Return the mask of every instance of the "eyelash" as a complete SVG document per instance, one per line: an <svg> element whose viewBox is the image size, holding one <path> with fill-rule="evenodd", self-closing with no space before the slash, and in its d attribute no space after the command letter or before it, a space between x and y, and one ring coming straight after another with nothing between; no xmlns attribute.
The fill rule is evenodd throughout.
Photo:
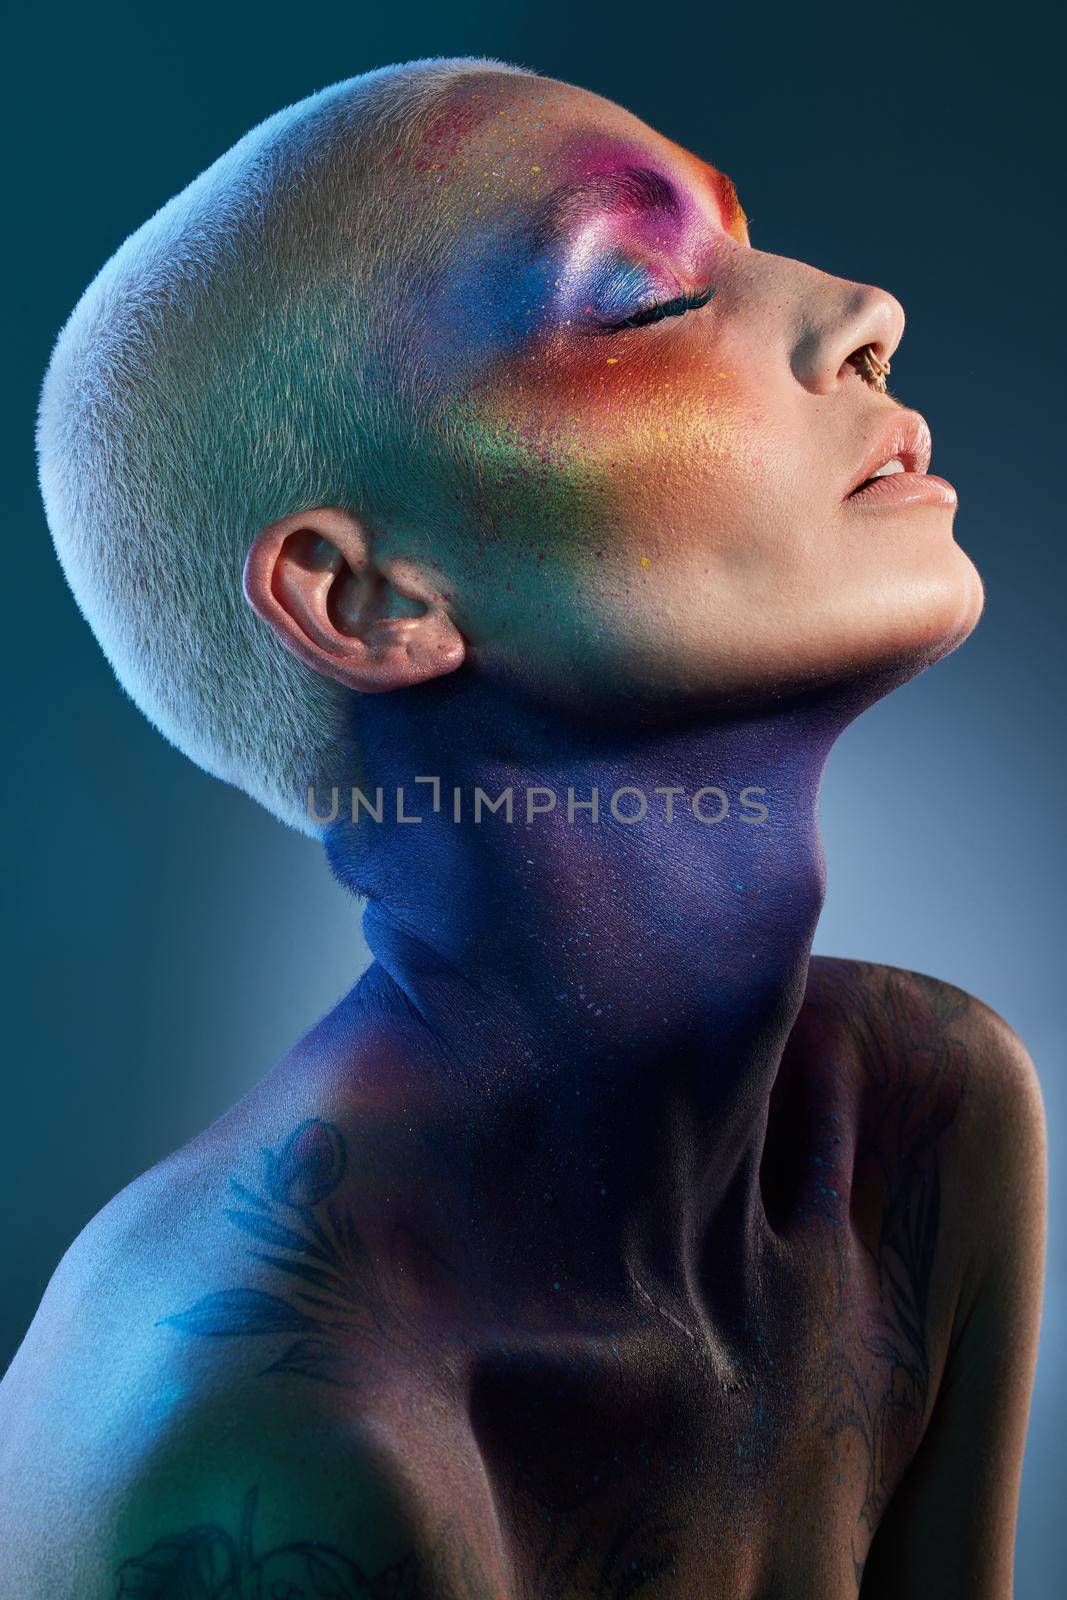
<svg viewBox="0 0 1067 1600"><path fill-rule="evenodd" d="M705 305L711 300L716 291L713 285L704 290L691 293L687 291L667 301L656 302L620 321L612 323L599 322L596 330L603 333L613 333L644 326L671 316L679 316Z"/></svg>

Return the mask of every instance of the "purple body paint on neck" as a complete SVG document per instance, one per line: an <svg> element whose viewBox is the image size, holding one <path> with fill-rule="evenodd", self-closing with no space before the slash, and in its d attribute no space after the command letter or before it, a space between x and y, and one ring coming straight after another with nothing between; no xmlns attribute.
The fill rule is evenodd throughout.
<svg viewBox="0 0 1067 1600"><path fill-rule="evenodd" d="M803 993L811 942L825 890L816 798L832 740L859 707L827 702L674 727L636 714L625 729L578 727L531 701L461 672L414 691L370 698L360 707L360 743L369 775L367 799L381 786L383 822L335 822L327 849L337 876L370 897L364 931L376 960L350 997L353 1017L422 1041L420 1072L447 1081L459 1113L445 1135L472 1190L518 1216L538 1193L553 1193L574 1221L568 1246L548 1232L528 1236L533 1259L542 1247L559 1282L561 1254L571 1257L570 1278L619 1294L617 1274L636 1248L666 1277L678 1270L695 1217L716 1214L734 1190L733 1223L743 1232L752 1213L769 1095ZM718 823L699 820L690 797L713 788L727 796L731 812ZM494 801L511 786L514 821L488 812L475 824L471 804L478 787ZM557 794L556 808L525 822L527 786ZM585 802L599 789L600 822L583 810L567 821L567 790ZM745 821L740 795L759 788L766 820ZM641 808L633 790L648 797L647 815L629 824L610 816L609 796L628 814ZM439 776L441 810L431 811L432 787L413 783L417 776ZM395 821L395 788L405 790L405 815L422 815L419 823ZM708 792L699 809L714 818L723 802ZM676 787L671 821L659 789ZM463 821L454 822L454 790L460 790Z"/></svg>

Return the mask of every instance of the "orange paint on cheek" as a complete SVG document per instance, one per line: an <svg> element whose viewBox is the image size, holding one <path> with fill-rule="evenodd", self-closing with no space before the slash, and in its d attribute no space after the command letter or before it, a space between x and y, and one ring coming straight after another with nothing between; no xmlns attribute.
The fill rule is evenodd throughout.
<svg viewBox="0 0 1067 1600"><path fill-rule="evenodd" d="M479 490L478 519L514 548L546 546L557 559L594 555L603 560L623 559L635 579L651 568L647 537L650 525L669 536L673 508L708 490L708 483L741 451L738 422L744 413L735 401L732 374L716 379L710 396L707 356L694 352L664 368L662 340L635 331L629 353L613 357L610 367L600 354L516 358L466 398L453 415L452 430L465 439L465 457L475 465ZM677 330L672 330L673 351L680 352ZM660 356L647 353L659 342Z"/></svg>

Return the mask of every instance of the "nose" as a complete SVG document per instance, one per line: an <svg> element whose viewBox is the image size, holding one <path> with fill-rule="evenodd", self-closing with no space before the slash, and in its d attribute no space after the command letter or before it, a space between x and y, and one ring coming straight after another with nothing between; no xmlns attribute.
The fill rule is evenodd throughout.
<svg viewBox="0 0 1067 1600"><path fill-rule="evenodd" d="M791 336L790 362L793 375L806 389L815 394L829 394L846 376L855 375L854 358L869 344L880 361L887 364L901 339L905 321L903 308L891 294L874 287L843 280L807 267L799 268L805 276L794 301L796 320Z"/></svg>

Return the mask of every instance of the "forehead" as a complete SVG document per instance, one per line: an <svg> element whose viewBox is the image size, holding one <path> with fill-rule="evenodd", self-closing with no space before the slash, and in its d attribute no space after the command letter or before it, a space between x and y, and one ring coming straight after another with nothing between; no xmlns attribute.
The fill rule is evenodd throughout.
<svg viewBox="0 0 1067 1600"><path fill-rule="evenodd" d="M669 212L679 193L714 207L728 231L741 238L745 221L732 184L716 167L658 133L624 108L578 87L539 77L495 73L460 86L423 126L417 144L415 177L427 200L447 206L483 228L518 212L543 218L549 230L569 208L599 202Z"/></svg>

